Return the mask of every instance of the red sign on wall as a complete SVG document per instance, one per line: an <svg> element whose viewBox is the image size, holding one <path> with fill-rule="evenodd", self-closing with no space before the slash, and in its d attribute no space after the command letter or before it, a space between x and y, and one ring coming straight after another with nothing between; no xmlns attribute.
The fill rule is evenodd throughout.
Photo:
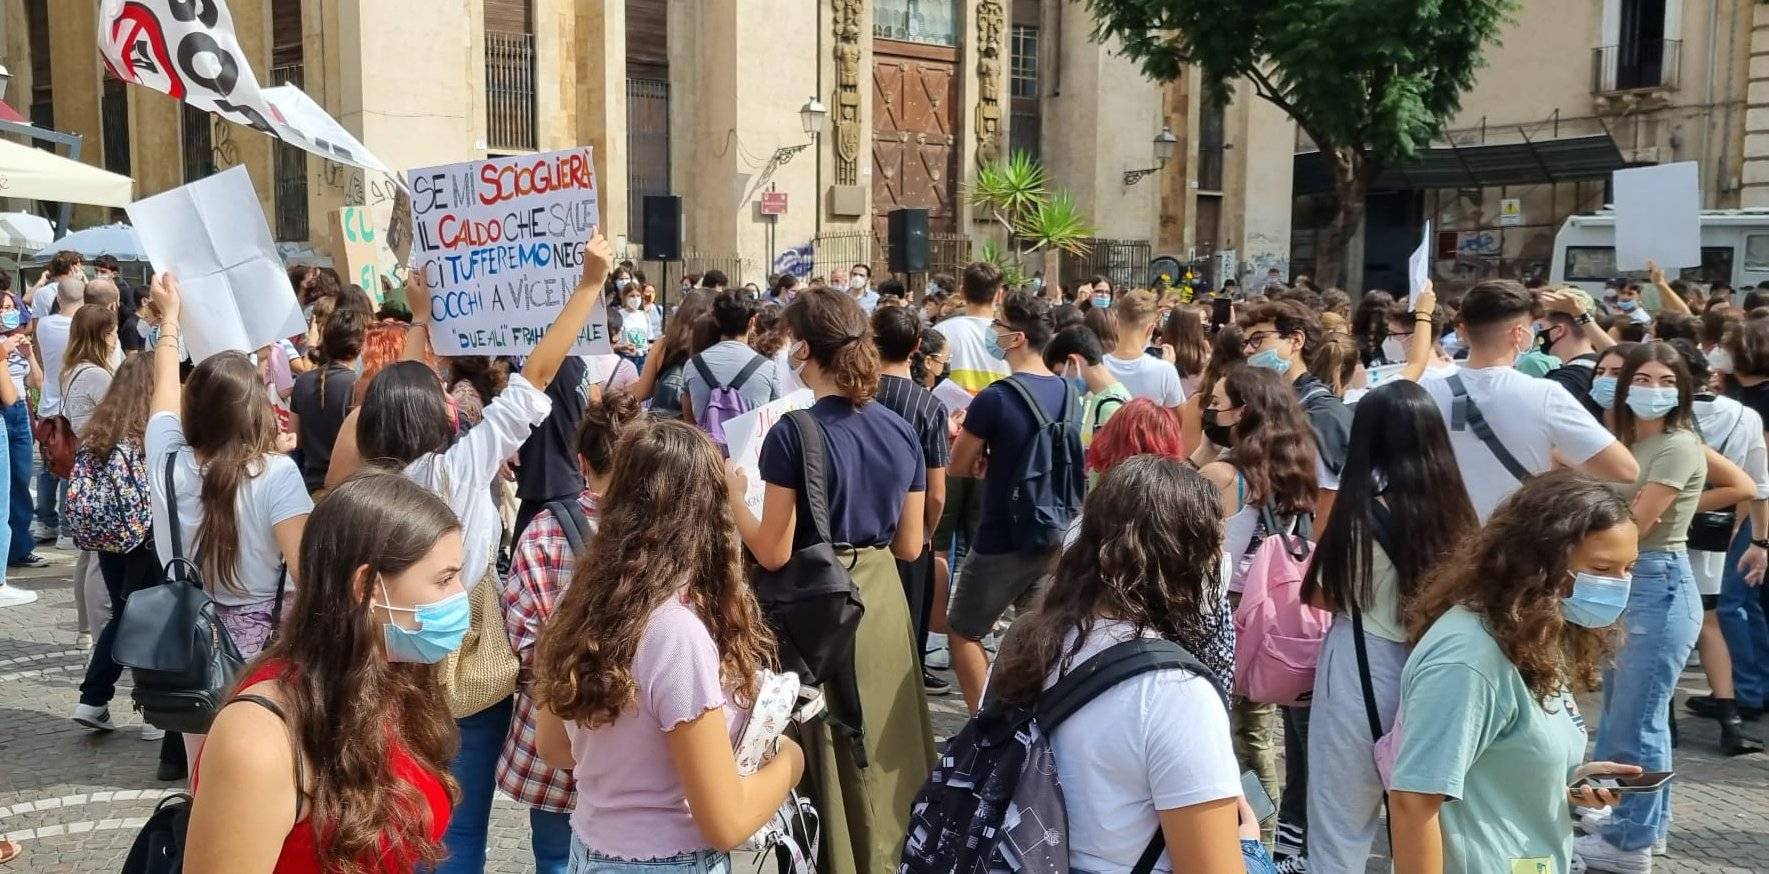
<svg viewBox="0 0 1769 874"><path fill-rule="evenodd" d="M786 214L788 207L788 196L786 192L770 191L761 193L760 211L763 215L778 216Z"/></svg>

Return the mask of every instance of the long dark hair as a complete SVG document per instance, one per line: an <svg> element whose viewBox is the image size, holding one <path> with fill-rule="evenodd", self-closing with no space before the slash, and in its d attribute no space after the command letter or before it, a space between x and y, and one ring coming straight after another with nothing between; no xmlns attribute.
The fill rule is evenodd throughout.
<svg viewBox="0 0 1769 874"><path fill-rule="evenodd" d="M693 355L717 342L718 329L711 319L712 295L703 290L697 289L686 294L674 313L670 315L660 340L663 358L660 373L685 362Z"/></svg>
<svg viewBox="0 0 1769 874"><path fill-rule="evenodd" d="M1380 351L1382 343L1388 336L1387 321L1396 299L1389 293L1381 290L1372 290L1365 293L1356 304L1351 318L1351 329L1362 359L1366 365L1370 364L1375 354Z"/></svg>
<svg viewBox="0 0 1769 874"><path fill-rule="evenodd" d="M1223 377L1230 402L1241 411L1239 419L1232 427L1235 442L1225 458L1246 479L1249 504L1270 504L1278 515L1289 516L1313 512L1318 490L1315 440L1292 387L1269 369L1239 365L1229 368Z"/></svg>
<svg viewBox="0 0 1769 874"><path fill-rule="evenodd" d="M1175 350L1175 365L1180 375L1186 378L1201 376L1211 355L1211 344L1205 332L1203 320L1198 309L1191 306L1175 306L1170 312L1167 322L1161 329L1162 340Z"/></svg>
<svg viewBox="0 0 1769 874"><path fill-rule="evenodd" d="M382 653L383 629L372 613L376 577L399 575L423 559L441 538L461 527L454 513L441 499L397 473L369 471L351 477L318 503L303 533L300 550L300 578L278 636L257 661L288 666L281 677L295 733L312 775L309 813L323 870L359 874L380 870L381 857L413 857L432 865L444 855L441 844L431 841L431 811L420 791L390 772L390 748L395 740L454 795L456 787L449 768L458 735L431 665L389 662Z"/></svg>
<svg viewBox="0 0 1769 874"><path fill-rule="evenodd" d="M1663 419L1665 431L1690 428L1693 417L1692 407L1695 390L1694 381L1682 357L1672 345L1663 341L1649 341L1640 344L1627 352L1618 382L1613 412L1617 438L1624 445L1631 446L1636 442L1638 416L1626 405L1632 379L1643 364L1655 361L1668 367L1676 377L1679 400L1677 407L1670 411Z"/></svg>
<svg viewBox="0 0 1769 874"><path fill-rule="evenodd" d="M1005 703L1026 704L1036 701L1052 668L1067 668L1099 619L1129 622L1139 634L1149 630L1196 653L1204 651L1209 637L1204 618L1220 595L1222 534L1218 490L1180 459L1145 455L1129 458L1108 471L1086 498L1078 537L1060 556L1039 610L1019 621L1003 645L994 683ZM1065 647L1068 633L1075 632L1074 640Z"/></svg>
<svg viewBox="0 0 1769 874"><path fill-rule="evenodd" d="M192 370L182 394L181 423L187 439L201 463L200 503L204 514L196 532L195 553L201 556L201 568L205 582L238 593L245 589L238 575L239 533L235 502L242 483L264 472L265 458L274 452L278 426L256 366L241 352L227 351L208 357Z"/></svg>
<svg viewBox="0 0 1769 874"><path fill-rule="evenodd" d="M1373 602L1372 566L1377 527L1375 519L1376 499L1380 496L1392 521L1384 549L1397 573L1400 606L1403 611L1425 577L1460 540L1478 528L1478 519L1455 460L1439 408L1426 390L1411 381L1397 381L1371 391L1357 403L1336 507L1319 539L1315 557L1304 582L1304 598L1319 596L1336 608L1347 609L1352 602L1366 608Z"/></svg>
<svg viewBox="0 0 1769 874"><path fill-rule="evenodd" d="M369 384L357 423L357 432L360 454L365 460L401 468L426 455L446 450L453 436L446 400L435 372L420 361L401 361L384 368Z"/></svg>

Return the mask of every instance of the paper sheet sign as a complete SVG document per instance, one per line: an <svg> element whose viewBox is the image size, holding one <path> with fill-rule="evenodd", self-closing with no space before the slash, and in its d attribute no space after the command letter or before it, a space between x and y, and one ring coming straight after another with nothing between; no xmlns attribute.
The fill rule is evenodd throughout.
<svg viewBox="0 0 1769 874"><path fill-rule="evenodd" d="M1430 281L1431 252L1433 241L1431 221L1427 221L1424 227L1421 242L1409 259L1409 312L1417 312L1417 299Z"/></svg>
<svg viewBox="0 0 1769 874"><path fill-rule="evenodd" d="M1645 271L1649 260L1674 275L1677 268L1701 266L1700 186L1698 166L1694 161L1616 171L1613 175L1616 268L1624 272Z"/></svg>
<svg viewBox="0 0 1769 874"><path fill-rule="evenodd" d="M950 380L943 380L937 384L931 392L947 409L949 415L968 409L975 396Z"/></svg>
<svg viewBox="0 0 1769 874"><path fill-rule="evenodd" d="M770 430L789 412L810 407L815 401L814 393L808 389L801 389L727 421L724 426L732 461L744 471L748 479L748 489L744 500L753 514L760 518L765 490L759 469L759 460L764 439Z"/></svg>
<svg viewBox="0 0 1769 874"><path fill-rule="evenodd" d="M426 312L413 315L430 319L432 340L438 355L528 354L557 316L582 275L586 240L600 221L597 183L589 146L549 153L468 162L411 170L413 240L411 268L421 270L429 294ZM603 354L611 352L602 300L598 291L595 307L572 350L577 354Z"/></svg>
<svg viewBox="0 0 1769 874"><path fill-rule="evenodd" d="M230 170L131 204L126 210L154 270L174 272L183 295L182 319L185 342L194 363L225 350L252 352L274 341L305 333L306 325L246 169L239 165Z"/></svg>
<svg viewBox="0 0 1769 874"><path fill-rule="evenodd" d="M333 211L331 223L334 237L334 260L341 263L343 281L361 286L378 304L383 299L385 283L397 288L403 284L404 274L394 253L388 244L388 230L393 211L391 205L376 206L349 206Z"/></svg>

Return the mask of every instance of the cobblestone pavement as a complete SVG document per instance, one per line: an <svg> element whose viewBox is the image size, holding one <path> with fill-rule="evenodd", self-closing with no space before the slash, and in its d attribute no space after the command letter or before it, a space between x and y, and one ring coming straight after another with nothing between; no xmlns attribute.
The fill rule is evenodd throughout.
<svg viewBox="0 0 1769 874"><path fill-rule="evenodd" d="M70 582L71 556L49 550L56 566L13 575L13 581L42 595L35 604L0 610L0 835L25 842L26 855L5 869L8 874L117 871L139 826L161 797L184 786L155 781L156 744L140 742L124 689L113 704L113 715L126 726L112 734L91 733L68 720L86 656L76 644L75 613ZM1717 738L1713 725L1684 718L1670 855L1657 861L1657 872L1728 874L1769 871L1769 755L1726 760L1713 752ZM488 872L531 871L525 813L501 797L495 812ZM962 723L962 702L955 694L934 700L936 730L944 737ZM1699 671L1684 676L1684 692L1705 691ZM1769 721L1757 728L1769 734ZM1370 872L1386 869L1372 862Z"/></svg>

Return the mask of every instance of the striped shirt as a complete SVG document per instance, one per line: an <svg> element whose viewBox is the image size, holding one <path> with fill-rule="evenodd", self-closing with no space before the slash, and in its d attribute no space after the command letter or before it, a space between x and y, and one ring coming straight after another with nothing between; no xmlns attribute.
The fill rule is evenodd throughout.
<svg viewBox="0 0 1769 874"><path fill-rule="evenodd" d="M992 330L990 319L978 316L958 315L939 322L933 329L946 338L951 357L947 370L948 379L973 395L997 380L1007 376L1011 371L1006 361L992 356L987 352L987 335Z"/></svg>
<svg viewBox="0 0 1769 874"><path fill-rule="evenodd" d="M876 400L902 418L916 433L928 469L942 469L948 466L950 454L946 408L931 392L902 377L886 375L881 377Z"/></svg>

